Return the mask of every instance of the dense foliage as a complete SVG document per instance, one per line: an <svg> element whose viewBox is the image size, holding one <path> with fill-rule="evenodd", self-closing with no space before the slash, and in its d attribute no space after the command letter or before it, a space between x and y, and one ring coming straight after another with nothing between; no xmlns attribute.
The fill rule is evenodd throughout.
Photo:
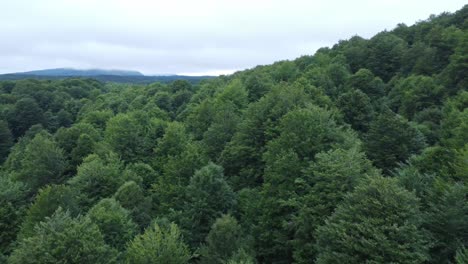
<svg viewBox="0 0 468 264"><path fill-rule="evenodd" d="M105 83L91 79L35 80L0 81L0 262L13 263L369 263L468 263L468 245L468 5L456 13L433 16L412 26L401 24L391 31L384 31L369 39L355 36L330 48L322 48L314 55L262 66L194 84L180 79L167 84L155 83L149 85Z"/></svg>

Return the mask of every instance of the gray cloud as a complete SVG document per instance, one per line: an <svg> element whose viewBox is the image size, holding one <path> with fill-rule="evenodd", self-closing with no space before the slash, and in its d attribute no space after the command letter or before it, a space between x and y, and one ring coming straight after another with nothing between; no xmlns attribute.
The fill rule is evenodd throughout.
<svg viewBox="0 0 468 264"><path fill-rule="evenodd" d="M209 73L226 73L284 59L291 59L306 54L312 54L320 47L332 45L341 39L345 39L357 34L367 38L384 29L391 29L399 22L411 24L420 19L446 11L452 12L462 7L465 1L453 0L449 1L431 0L422 1L382 0L378 1L364 0L349 1L329 0L325 1L303 0L278 1L256 0L220 1L210 0L188 1L177 0L167 1L134 0L130 1L118 0L14 0L1 2L0 31L2 37L0 43L0 73L59 67L120 69L139 70L146 74L177 73L202 74Z"/></svg>

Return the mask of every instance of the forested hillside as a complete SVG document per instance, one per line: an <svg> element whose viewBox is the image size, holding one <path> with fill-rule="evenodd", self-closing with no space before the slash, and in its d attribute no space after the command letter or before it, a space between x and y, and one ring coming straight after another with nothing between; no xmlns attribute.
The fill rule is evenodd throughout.
<svg viewBox="0 0 468 264"><path fill-rule="evenodd" d="M433 16L412 26L398 25L394 30L381 32L370 39L355 36L330 48L322 48L314 54L192 84L182 80L166 84L155 83L147 85L104 83L90 79L0 81L0 263L243 263L468 263L468 5L456 13Z"/></svg>

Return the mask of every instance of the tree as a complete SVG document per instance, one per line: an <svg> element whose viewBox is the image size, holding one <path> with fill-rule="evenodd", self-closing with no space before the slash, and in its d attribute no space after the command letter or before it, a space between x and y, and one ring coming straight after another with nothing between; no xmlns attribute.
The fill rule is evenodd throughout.
<svg viewBox="0 0 468 264"><path fill-rule="evenodd" d="M293 109L306 106L306 102L315 101L317 97L321 102L323 96L314 97L306 92L304 85L290 85L282 84L275 87L258 101L249 105L244 115L244 119L239 125L238 130L222 152L219 160L225 171L228 178L234 189L238 190L247 187L252 187L259 186L263 181L263 172L265 164L262 159L262 155L265 150L265 144L277 135L277 121L281 119L286 113Z"/></svg>
<svg viewBox="0 0 468 264"><path fill-rule="evenodd" d="M378 177L379 173L365 156L358 148L353 148L348 150L338 149L331 150L317 154L315 158L315 162L311 163L309 167L304 170L305 175L302 181L296 183L296 192L302 194L302 197L296 197L299 206L297 215L293 218L294 220L295 230L293 243L294 247L294 259L296 263L308 263L311 259L315 259L317 253L315 249L316 228L323 224L326 218L331 215L339 204L344 200L345 196L355 188L361 181L367 177Z"/></svg>
<svg viewBox="0 0 468 264"><path fill-rule="evenodd" d="M398 185L396 180L388 178L376 177L361 184L340 204L331 217L322 226L317 229L317 250L319 254L316 263L423 263L428 260L426 237L424 231L420 229L421 217L418 207L418 201L415 196Z"/></svg>
<svg viewBox="0 0 468 264"><path fill-rule="evenodd" d="M235 79L228 84L225 88L215 95L213 103L212 115L209 126L204 133L203 138L204 143L205 143L208 155L215 161L219 155L236 131L240 118L241 111L245 108L248 102L248 93L239 79Z"/></svg>
<svg viewBox="0 0 468 264"><path fill-rule="evenodd" d="M224 178L222 167L209 162L209 164L197 171L194 176L190 179L190 183L186 189L186 200L183 213L181 220L181 226L189 232L188 240L192 246L197 246L203 242L211 227L217 218L229 212L233 209L236 202L235 194Z"/></svg>
<svg viewBox="0 0 468 264"><path fill-rule="evenodd" d="M145 158L151 154L155 145L157 138L151 138L150 136L153 129L156 130L160 128L154 127L149 115L141 111L136 111L124 114L119 114L111 118L107 123L105 134L105 141L109 143L115 153L119 155L125 162L135 162Z"/></svg>
<svg viewBox="0 0 468 264"><path fill-rule="evenodd" d="M298 71L297 67L293 61L282 61L272 65L274 66L273 70L272 75L275 81L279 82L283 81L286 82L292 80L298 75Z"/></svg>
<svg viewBox="0 0 468 264"><path fill-rule="evenodd" d="M450 63L444 70L442 74L445 84L452 89L450 89L450 94L454 94L458 91L460 91L467 87L468 83L465 72L468 70L467 62L468 46L468 39L465 34L459 42L459 45L455 48L455 52L450 56Z"/></svg>
<svg viewBox="0 0 468 264"><path fill-rule="evenodd" d="M39 223L43 221L46 217L50 217L59 207L69 212L71 216L75 216L79 214L80 210L75 192L68 186L62 185L49 185L39 190L32 205L28 209L25 217L22 223L21 227L20 238L26 238L32 236L34 233L34 227Z"/></svg>
<svg viewBox="0 0 468 264"><path fill-rule="evenodd" d="M359 147L360 143L353 132L338 125L333 118L333 112L314 106L310 106L304 109L293 110L282 117L277 128L278 136L267 144L267 150L263 156L265 162L264 181L261 193L261 203L259 215L259 223L257 229L257 253L263 262L271 262L275 261L289 263L293 261L293 241L297 227L294 222L302 203L301 197L307 196L308 186L313 185L314 181L305 171L310 164L315 161L316 155L321 152L339 148L346 150Z"/></svg>
<svg viewBox="0 0 468 264"><path fill-rule="evenodd" d="M257 263L255 260L255 258L244 250L242 249L241 249L232 257L226 262L224 263L229 264L253 264Z"/></svg>
<svg viewBox="0 0 468 264"><path fill-rule="evenodd" d="M367 154L377 167L383 169L385 173L389 172L400 162L406 161L411 155L419 153L425 146L425 139L421 132L402 117L394 113L389 110L385 110L371 123L369 132L368 132L365 145Z"/></svg>
<svg viewBox="0 0 468 264"><path fill-rule="evenodd" d="M413 76L399 80L389 94L389 98L395 109L397 109L400 114L411 120L418 112L431 107L439 106L443 98L443 87L437 84L433 78L426 76Z"/></svg>
<svg viewBox="0 0 468 264"><path fill-rule="evenodd" d="M0 120L0 164L4 162L10 152L10 150L14 143L10 129L8 127L8 123L2 120Z"/></svg>
<svg viewBox="0 0 468 264"><path fill-rule="evenodd" d="M91 125L87 123L78 123L68 128L61 128L55 133L54 137L57 143L64 151L66 155L70 162L70 168L68 168L70 172L75 173L76 171L76 167L81 164L84 158L93 152L96 143L102 140L101 136L98 130Z"/></svg>
<svg viewBox="0 0 468 264"><path fill-rule="evenodd" d="M38 133L35 137L26 144L19 161L20 167L13 172L14 177L19 180L25 182L33 193L37 191L39 188L48 184L63 182L62 176L66 166L66 162L64 158L64 154L62 149L58 147L56 143L52 140L48 134L44 133Z"/></svg>
<svg viewBox="0 0 468 264"><path fill-rule="evenodd" d="M220 154L226 145L230 140L236 131L240 118L236 110L237 110L235 106L230 102L226 102L219 106L216 110L212 123L208 129L204 134L203 141L205 144L208 151L207 151L211 158L215 160Z"/></svg>
<svg viewBox="0 0 468 264"><path fill-rule="evenodd" d="M468 199L466 195L468 192L468 186L461 184L441 183L440 178L435 189L433 188L428 199L428 207L424 213L424 218L423 227L430 232L433 238L430 250L432 263L451 263L455 256L458 248L468 244L468 210Z"/></svg>
<svg viewBox="0 0 468 264"><path fill-rule="evenodd" d="M235 218L229 215L224 215L216 220L206 238L206 245L201 250L202 260L201 258L201 263L224 263L234 257L241 250L247 249L248 245L248 241L246 240L242 229Z"/></svg>
<svg viewBox="0 0 468 264"><path fill-rule="evenodd" d="M369 51L369 55L367 64L369 69L374 73L385 81L389 81L393 75L395 75L400 69L402 61L403 55L407 48L407 44L404 40L393 34L388 32L381 32L372 38L369 42L368 47Z"/></svg>
<svg viewBox="0 0 468 264"><path fill-rule="evenodd" d="M82 165L78 167L77 175L72 178L68 181L69 185L78 193L80 205L84 208L88 208L103 198L111 197L126 180L121 173L121 162L114 156L108 156L104 159L94 154L87 157L84 161Z"/></svg>
<svg viewBox="0 0 468 264"><path fill-rule="evenodd" d="M80 121L86 124L90 124L94 127L98 129L104 130L106 126L107 121L114 115L111 109L106 109L104 110L100 110L90 111L84 114L83 115Z"/></svg>
<svg viewBox="0 0 468 264"><path fill-rule="evenodd" d="M468 250L466 248L462 248L457 251L455 262L457 264L464 264L468 263Z"/></svg>
<svg viewBox="0 0 468 264"><path fill-rule="evenodd" d="M88 215L92 222L96 223L103 236L104 241L109 245L121 251L125 248L126 243L132 239L136 233L137 229L136 225L132 220L129 212L125 209L113 198L105 198L100 201L89 210Z"/></svg>
<svg viewBox="0 0 468 264"><path fill-rule="evenodd" d="M347 80L346 85L349 88L354 89L358 89L373 99L378 99L384 95L384 84L382 80L374 75L370 70L363 68L360 69Z"/></svg>
<svg viewBox="0 0 468 264"><path fill-rule="evenodd" d="M370 98L364 93L359 90L354 89L350 91L345 93L344 93L339 96L337 101L337 105L344 114L344 120L354 129L361 132L367 132L371 121L373 116L373 109Z"/></svg>
<svg viewBox="0 0 468 264"><path fill-rule="evenodd" d="M343 52L346 58L346 60L350 67L351 72L355 73L360 69L364 67L368 56L368 46L367 42L364 38L357 36L352 36L349 40L340 42L340 44L343 48Z"/></svg>
<svg viewBox="0 0 468 264"><path fill-rule="evenodd" d="M12 111L9 115L8 121L12 129L12 133L14 138L18 138L24 134L32 125L37 124L42 124L44 121L43 111L42 110L34 99L30 98L24 98L17 101Z"/></svg>
<svg viewBox="0 0 468 264"><path fill-rule="evenodd" d="M466 133L468 126L468 91L461 91L458 95L453 97L445 103L443 108L443 112L441 124L441 137L440 141L443 146L453 149L459 149L463 147L468 141L468 133Z"/></svg>
<svg viewBox="0 0 468 264"><path fill-rule="evenodd" d="M151 214L152 206L150 197L145 197L144 191L138 184L133 181L129 181L120 186L114 196L115 200L119 202L121 206L127 210L130 214L134 222L139 225L140 229L146 228L149 224L151 220Z"/></svg>
<svg viewBox="0 0 468 264"><path fill-rule="evenodd" d="M468 183L468 142L463 148L456 152L456 155L452 165L454 171L454 175L453 175L455 179L466 184Z"/></svg>
<svg viewBox="0 0 468 264"><path fill-rule="evenodd" d="M245 87L248 92L248 97L250 102L254 102L258 100L271 89L273 85L270 76L267 75L263 73L259 73L261 74L252 74L248 75L244 82Z"/></svg>
<svg viewBox="0 0 468 264"><path fill-rule="evenodd" d="M119 253L105 244L102 236L97 226L89 218L85 217L72 218L68 212L59 209L50 217L48 217L36 227L34 235L19 242L18 246L13 252L9 258L7 263L14 264L65 263L115 263Z"/></svg>
<svg viewBox="0 0 468 264"><path fill-rule="evenodd" d="M23 183L17 181L13 181L10 176L2 173L0 176L0 255L10 253L13 243L15 240L26 210L28 189Z"/></svg>
<svg viewBox="0 0 468 264"><path fill-rule="evenodd" d="M135 263L156 263L179 264L187 264L191 257L187 245L183 242L178 226L172 223L166 230L156 224L149 228L141 235L136 236L128 245L126 253L126 263L132 264Z"/></svg>
<svg viewBox="0 0 468 264"><path fill-rule="evenodd" d="M163 158L164 163L160 163L162 168L162 175L158 178L156 183L152 186L153 196L153 202L157 203L158 211L161 212L168 212L174 210L181 210L185 202L185 188L189 183L191 178L196 171L206 165L208 161L202 145L198 142L190 142L183 146L180 153Z"/></svg>

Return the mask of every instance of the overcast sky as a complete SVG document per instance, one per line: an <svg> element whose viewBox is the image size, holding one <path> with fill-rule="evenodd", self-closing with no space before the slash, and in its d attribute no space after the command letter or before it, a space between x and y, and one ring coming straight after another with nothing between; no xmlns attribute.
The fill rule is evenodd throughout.
<svg viewBox="0 0 468 264"><path fill-rule="evenodd" d="M169 0L163 1L147 0L0 0L0 73L64 67L138 70L145 74L161 74L170 73L195 75L200 74L224 74L262 64L269 64L279 60L292 59L305 54L313 54L320 47L331 46L341 39L347 39L354 35L359 35L367 38L385 29L390 30L400 22L410 25L433 14L438 14L445 11L454 12L466 4L466 0L285 0L278 1L254 0Z"/></svg>

